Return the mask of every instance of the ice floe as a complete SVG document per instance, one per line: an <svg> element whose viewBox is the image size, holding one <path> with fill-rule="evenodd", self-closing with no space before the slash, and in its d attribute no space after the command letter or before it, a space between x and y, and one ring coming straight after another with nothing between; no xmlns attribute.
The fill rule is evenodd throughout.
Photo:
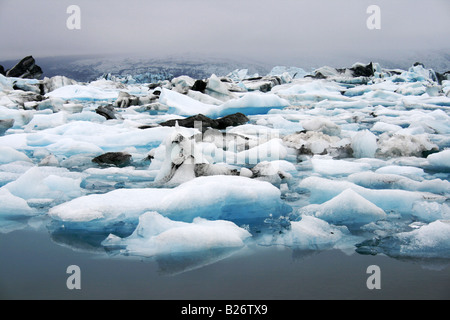
<svg viewBox="0 0 450 320"><path fill-rule="evenodd" d="M302 250L353 249L361 253L382 253L397 257L448 258L448 232L450 181L450 105L448 73L440 74L418 63L407 70L385 69L377 63L357 63L347 68L321 67L310 73L299 67L276 66L267 75L249 74L248 69L237 69L225 75L212 74L204 80L182 75L168 79L148 74L123 77L108 75L85 84L62 76L38 80L0 75L0 230L11 230L11 221L29 217L50 219L49 231L59 234L80 232L102 238L95 245L113 253L149 257L184 253L201 254L238 249L252 243L259 245L281 245ZM212 254L210 261L225 256Z"/></svg>

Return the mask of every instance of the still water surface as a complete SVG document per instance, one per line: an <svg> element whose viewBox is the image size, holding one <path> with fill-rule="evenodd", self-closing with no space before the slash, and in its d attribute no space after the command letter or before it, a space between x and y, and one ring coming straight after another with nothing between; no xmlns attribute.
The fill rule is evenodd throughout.
<svg viewBox="0 0 450 320"><path fill-rule="evenodd" d="M170 300L174 299L279 300L324 299L450 299L450 261L430 262L402 261L381 255L373 256L335 250L316 252L303 252L284 247L248 247L236 252L215 252L198 256L168 256L154 261L122 256L118 257L88 246L82 248L53 237L46 230L24 229L0 234L0 299L133 299ZM81 271L81 290L69 290L65 284L69 275L66 271L69 265L78 265ZM368 276L367 267L374 264L379 266L381 271L381 289L368 290L366 283Z"/></svg>

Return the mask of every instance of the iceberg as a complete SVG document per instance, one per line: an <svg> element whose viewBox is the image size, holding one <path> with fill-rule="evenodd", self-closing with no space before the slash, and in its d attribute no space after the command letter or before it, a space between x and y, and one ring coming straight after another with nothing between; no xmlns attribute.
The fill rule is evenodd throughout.
<svg viewBox="0 0 450 320"><path fill-rule="evenodd" d="M437 153L431 154L427 157L428 163L428 167L435 170L439 170L450 171L450 149L446 149Z"/></svg>
<svg viewBox="0 0 450 320"><path fill-rule="evenodd" d="M300 209L300 214L307 214L316 216L316 217L336 225L357 226L361 226L374 221L385 219L387 215L384 210L367 200L356 192L349 188L341 192L341 193L330 200L319 205L313 204L304 207Z"/></svg>
<svg viewBox="0 0 450 320"><path fill-rule="evenodd" d="M210 250L228 248L240 248L244 246L246 240L252 236L248 231L239 227L230 221L220 220L211 221L201 218L194 218L192 222L187 222L173 221L156 212L146 212L139 217L139 222L134 232L129 236L125 238L120 238L112 234L107 237L101 244L107 247L123 246L122 252L128 255L136 255L146 257L179 253L208 251Z"/></svg>
<svg viewBox="0 0 450 320"><path fill-rule="evenodd" d="M0 146L0 164L5 164L17 161L20 161L31 162L31 160L28 156L21 152L11 147L7 146Z"/></svg>
<svg viewBox="0 0 450 320"><path fill-rule="evenodd" d="M159 98L159 102L169 107L168 113L171 113L183 116L190 116L198 114L202 114L208 116L214 113L214 109L218 108L217 106L201 102L181 93L163 88Z"/></svg>
<svg viewBox="0 0 450 320"><path fill-rule="evenodd" d="M334 248L341 249L351 247L354 240L346 226L335 226L330 224L325 221L313 216L302 216L300 221L291 221L289 230L286 231L269 244L274 244L283 245L301 250L326 250ZM259 243L268 244L264 242L268 240L262 239Z"/></svg>
<svg viewBox="0 0 450 320"><path fill-rule="evenodd" d="M432 201L438 203L442 203L446 200L446 196L434 194L429 192L425 192L387 189L370 189L359 186L349 181L333 180L325 178L311 176L300 181L299 186L300 190L305 189L309 192L309 201L313 204L320 204L332 199L347 189L351 189L386 212L395 212L406 215L410 215L413 206L416 201Z"/></svg>
<svg viewBox="0 0 450 320"><path fill-rule="evenodd" d="M248 92L242 97L230 100L221 105L216 112L215 116L224 116L240 112L246 115L266 114L273 109L280 109L290 106L289 102L272 93L266 93Z"/></svg>
<svg viewBox="0 0 450 320"><path fill-rule="evenodd" d="M196 217L214 220L222 219L233 221L242 221L263 219L271 214L275 216L291 211L290 207L284 204L280 199L281 191L268 182L255 180L246 177L234 176L206 176L196 178L171 189L163 188L118 189L104 194L95 194L79 197L49 209L49 216L54 219L66 222L76 222L96 224L102 225L119 221L136 221L139 216L147 211L156 211L173 220L190 222Z"/></svg>
<svg viewBox="0 0 450 320"><path fill-rule="evenodd" d="M67 169L48 167L31 167L17 179L3 186L0 190L5 189L15 196L19 197L26 200L34 202L38 199L40 199L46 203L55 201L62 202L70 199L79 197L85 193L80 186L82 180L81 177L77 178L73 178L78 174L72 174Z"/></svg>
<svg viewBox="0 0 450 320"><path fill-rule="evenodd" d="M450 222L447 220L438 220L422 226L415 230L397 233L391 236L373 239L357 244L357 251L363 253L370 253L372 254L383 253L389 256L398 258L439 259L446 259L450 258Z"/></svg>
<svg viewBox="0 0 450 320"><path fill-rule="evenodd" d="M371 169L371 165L367 163L360 163L352 161L340 160L336 160L328 156L324 156L314 155L311 160L313 171L323 176L332 176L347 175L352 174L356 172L366 171Z"/></svg>
<svg viewBox="0 0 450 320"><path fill-rule="evenodd" d="M352 174L348 176L348 181L352 182L363 187L371 189L400 189L414 191L421 191L444 195L450 193L450 183L448 180L436 179L418 181L404 176L400 174L390 173L380 173L369 171L365 172L360 172ZM418 178L415 174L414 178ZM421 172L420 178L423 173Z"/></svg>
<svg viewBox="0 0 450 320"><path fill-rule="evenodd" d="M244 94L242 97L229 100L219 105L207 104L177 92L163 88L159 100L159 102L168 106L169 108L168 112L183 116L190 116L198 114L202 114L211 117L222 117L239 112L246 115L263 114L267 113L271 109L283 108L289 106L289 102L273 94L252 92Z"/></svg>
<svg viewBox="0 0 450 320"><path fill-rule="evenodd" d="M375 135L368 130L364 130L357 133L352 137L352 141L351 145L353 152L354 157L359 158L372 158L374 157L378 147L377 143L377 139Z"/></svg>
<svg viewBox="0 0 450 320"><path fill-rule="evenodd" d="M30 216L35 214L35 211L28 205L27 201L23 199L12 194L8 189L4 188L0 188L0 204L1 202L0 211L0 218L8 218L22 216Z"/></svg>

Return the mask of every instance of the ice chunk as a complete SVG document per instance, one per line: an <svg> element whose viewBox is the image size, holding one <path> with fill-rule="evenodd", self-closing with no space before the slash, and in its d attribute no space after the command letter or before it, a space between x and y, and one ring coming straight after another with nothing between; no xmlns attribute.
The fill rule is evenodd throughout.
<svg viewBox="0 0 450 320"><path fill-rule="evenodd" d="M232 98L235 98L235 95L229 91L229 86L214 74L213 73L207 81L205 92L206 93L211 96L222 101L226 101Z"/></svg>
<svg viewBox="0 0 450 320"><path fill-rule="evenodd" d="M194 99L190 97L174 91L163 88L160 95L159 102L169 107L169 111L167 112L185 116L190 116L198 114L202 114L208 116L212 114L214 109L219 107L213 105L207 104Z"/></svg>
<svg viewBox="0 0 450 320"><path fill-rule="evenodd" d="M445 171L450 170L450 149L447 149L440 152L432 154L430 154L427 158L429 165L431 168L439 170L440 169L447 170Z"/></svg>
<svg viewBox="0 0 450 320"><path fill-rule="evenodd" d="M321 219L311 216L303 215L300 221L290 221L290 229L286 231L280 236L275 239L275 244L280 244L304 250L324 250L334 248L339 248L348 237L351 237L348 229L344 226L334 226Z"/></svg>
<svg viewBox="0 0 450 320"><path fill-rule="evenodd" d="M251 170L253 174L252 176L257 179L270 182L272 184L279 186L283 182L285 182L293 177L288 171L292 172L296 171L295 167L290 163L284 160L279 160L277 161L263 161L255 165Z"/></svg>
<svg viewBox="0 0 450 320"><path fill-rule="evenodd" d="M23 153L14 149L14 148L7 146L0 146L0 164L4 164L13 162L18 161L22 161L31 162L31 161L28 156L27 156Z"/></svg>
<svg viewBox="0 0 450 320"><path fill-rule="evenodd" d="M68 157L79 154L83 154L83 153L95 156L105 153L101 148L96 145L92 143L80 141L75 140L71 138L61 138L58 142L48 145L47 149L55 155L66 156Z"/></svg>
<svg viewBox="0 0 450 320"><path fill-rule="evenodd" d="M364 130L357 133L352 137L352 141L351 145L353 152L354 157L359 158L372 158L374 157L378 147L377 144L377 139L375 135L368 130Z"/></svg>
<svg viewBox="0 0 450 320"><path fill-rule="evenodd" d="M1 202L0 211L0 217L16 217L22 215L28 216L36 213L29 206L25 200L12 194L8 189L4 188L0 188L0 204Z"/></svg>
<svg viewBox="0 0 450 320"><path fill-rule="evenodd" d="M236 69L234 70L228 74L227 73L227 78L229 78L234 81L237 82L241 81L248 77L248 69Z"/></svg>
<svg viewBox="0 0 450 320"><path fill-rule="evenodd" d="M313 204L300 209L300 213L305 214L313 214L317 217L330 223L339 225L360 226L375 221L385 219L387 215L384 210L378 207L351 189L346 189L334 198L319 205Z"/></svg>
<svg viewBox="0 0 450 320"><path fill-rule="evenodd" d="M401 232L394 235L371 241L366 241L357 245L359 253L360 252L383 253L393 257L426 259L435 258L445 259L450 258L450 222L447 220L437 220L412 231L406 232Z"/></svg>
<svg viewBox="0 0 450 320"><path fill-rule="evenodd" d="M408 178L398 174L386 173L377 173L369 171L369 172L354 173L348 177L348 181L352 182L363 187L371 189L398 189L429 192L439 194L443 194L450 193L450 181L438 179L418 181Z"/></svg>
<svg viewBox="0 0 450 320"><path fill-rule="evenodd" d="M32 119L25 127L25 132L30 132L34 130L41 130L56 127L65 124L67 121L67 112L56 112L58 113L46 114L35 114Z"/></svg>
<svg viewBox="0 0 450 320"><path fill-rule="evenodd" d="M32 119L33 115L33 111L27 110L23 110L11 109L6 107L2 105L0 105L0 119L5 120L13 119L14 121L13 128L19 128L24 125L25 125Z"/></svg>
<svg viewBox="0 0 450 320"><path fill-rule="evenodd" d="M402 129L399 125L392 124L383 122L381 121L379 121L375 123L371 130L375 132L391 132L393 133L398 131Z"/></svg>
<svg viewBox="0 0 450 320"><path fill-rule="evenodd" d="M297 67L276 66L271 69L268 75L271 76L280 76L284 74L284 73L288 73L291 78L294 79L298 79L302 78L306 75L308 74L304 69Z"/></svg>
<svg viewBox="0 0 450 320"><path fill-rule="evenodd" d="M50 78L46 77L43 80L44 89L45 93L47 93L55 90L62 87L70 85L74 85L79 84L75 80L68 78L64 76L55 76Z"/></svg>
<svg viewBox="0 0 450 320"><path fill-rule="evenodd" d="M183 75L172 79L171 82L173 86L173 90L182 94L186 94L194 85L195 81L196 80L188 76Z"/></svg>
<svg viewBox="0 0 450 320"><path fill-rule="evenodd" d="M416 217L422 221L428 222L432 222L439 219L447 220L450 219L450 208L446 203L442 204L431 202L420 201L415 203L412 209L412 214Z"/></svg>
<svg viewBox="0 0 450 320"><path fill-rule="evenodd" d="M139 217L139 223L135 231L129 237L121 239L115 236L109 236L102 244L106 246L126 246L124 250L126 254L136 255L148 257L158 255L211 250L219 248L239 248L245 246L245 240L252 236L249 232L239 227L232 222L223 220L211 221L201 218L194 218L191 223L177 221L173 221L156 212L147 212Z"/></svg>
<svg viewBox="0 0 450 320"><path fill-rule="evenodd" d="M340 127L333 122L328 119L321 117L316 117L314 118L309 120L301 121L301 124L305 130L312 131L322 132L323 133L330 136L339 136L341 132L341 131Z"/></svg>
<svg viewBox="0 0 450 320"><path fill-rule="evenodd" d="M424 176L425 173L423 169L418 167L410 166L391 165L387 165L380 168L375 171L375 173L386 174L396 174L406 176L411 178L415 178Z"/></svg>
<svg viewBox="0 0 450 320"><path fill-rule="evenodd" d="M291 134L283 137L283 141L287 147L298 149L300 153L305 153L320 154L324 153L327 149L332 148L338 146L341 140L339 137L326 135L321 132L307 131L309 132L303 133L304 132Z"/></svg>
<svg viewBox="0 0 450 320"><path fill-rule="evenodd" d="M0 74L0 89L1 87L2 91L7 90L13 90L12 79L9 77L5 77L4 75Z"/></svg>
<svg viewBox="0 0 450 320"><path fill-rule="evenodd" d="M41 199L51 199L59 201L65 201L82 195L83 193L82 189L80 188L81 178L74 178L61 176L57 174L65 175L69 170L58 168L33 167L28 170L16 180L5 185L0 189L6 189L14 195L26 200Z"/></svg>
<svg viewBox="0 0 450 320"><path fill-rule="evenodd" d="M103 194L97 194L80 197L50 209L49 215L58 220L78 222L98 221L100 224L117 221L125 221L136 220L138 216L147 211L157 211L171 219L189 221L196 217L208 219L249 220L266 217L271 213L275 215L291 211L280 199L281 191L270 183L237 176L206 176L195 178L172 189L158 188L134 189L119 189Z"/></svg>
<svg viewBox="0 0 450 320"><path fill-rule="evenodd" d="M356 192L366 199L387 212L393 211L401 214L410 215L413 205L417 201L425 201L441 203L445 201L446 197L427 192L421 192L401 190L383 189L378 190L368 189L357 185L351 182L347 181L334 180L311 176L300 181L299 185L300 189L305 189L309 191L310 195L309 199L311 204L319 204L327 201L338 195L343 191L349 188Z"/></svg>
<svg viewBox="0 0 450 320"><path fill-rule="evenodd" d="M151 170L137 170L133 167L127 167L121 168L113 167L98 169L100 168L91 168L84 170L84 173L88 175L88 178L93 179L109 180L111 181L118 182L122 181L125 182L129 182L152 181L155 177L156 173Z"/></svg>
<svg viewBox="0 0 450 320"><path fill-rule="evenodd" d="M48 97L60 98L68 100L91 100L95 101L106 100L112 100L117 99L119 92L118 90L103 90L94 86L78 85L69 85L62 87L58 88L52 91L47 94Z"/></svg>
<svg viewBox="0 0 450 320"><path fill-rule="evenodd" d="M262 118L256 121L256 125L265 126L278 130L282 134L291 134L295 132L301 131L305 130L299 122L292 121L286 120L283 116L279 115L275 115L269 114L269 116L264 119Z"/></svg>
<svg viewBox="0 0 450 320"><path fill-rule="evenodd" d="M244 151L238 152L237 154L233 153L229 153L227 156L227 163L236 164L256 164L262 161L269 161L284 160L288 153L286 148L283 143L282 139L272 139L267 142L262 143L259 145Z"/></svg>
<svg viewBox="0 0 450 320"><path fill-rule="evenodd" d="M437 145L436 145L429 140L428 134L419 134L415 135L405 134L401 134L397 132L392 136L390 136L386 133L381 134L379 137L379 143L378 141L379 149L376 154L387 157L412 156L422 157L425 154L423 153L438 149Z"/></svg>
<svg viewBox="0 0 450 320"><path fill-rule="evenodd" d="M362 163L354 162L343 160L336 160L328 156L324 156L314 155L311 159L312 164L314 172L324 175L329 176L346 175L351 174L357 172L366 171L371 169L371 165L367 163Z"/></svg>
<svg viewBox="0 0 450 320"><path fill-rule="evenodd" d="M450 221L438 220L416 230L409 232L399 233L394 237L399 240L400 244L399 251L400 256L419 257L428 257L450 258Z"/></svg>
<svg viewBox="0 0 450 320"><path fill-rule="evenodd" d="M289 106L289 102L285 100L274 94L268 93L250 92L239 98L230 100L221 105L217 110L214 116L221 117L239 112L240 112L246 115L265 114L272 109L281 109Z"/></svg>

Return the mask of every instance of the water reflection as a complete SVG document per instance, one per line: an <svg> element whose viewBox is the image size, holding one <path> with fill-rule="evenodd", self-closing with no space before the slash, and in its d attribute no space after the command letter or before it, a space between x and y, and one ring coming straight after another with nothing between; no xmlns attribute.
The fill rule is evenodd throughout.
<svg viewBox="0 0 450 320"><path fill-rule="evenodd" d="M146 261L154 261L158 267L158 272L162 275L175 275L191 271L230 258L238 252L242 252L250 257L254 251L241 248L220 248L208 249L203 251L161 254L149 257L141 256L128 252L124 246L103 246L102 242L107 238L111 230L101 231L95 231L65 228L64 226L45 217L40 217L4 218L0 218L0 233L5 234L20 230L30 229L39 232L46 231L53 243L74 251L90 253L108 258L135 259ZM450 259L444 258L415 258L402 256L399 251L390 246L390 250L384 250L383 246L377 245L376 241L372 239L358 243L341 251L348 255L356 253L360 255L376 255L385 256L395 260L410 264L418 265L422 268L428 270L442 271L449 267ZM292 246L280 246L292 252L291 258L294 262L313 258L325 250L313 250ZM261 240L260 236L254 235L252 240L248 242L245 248L256 248L269 251L280 245L259 245L257 240ZM134 229L130 226L126 228L122 228L120 233L115 228L117 236L128 237Z"/></svg>

